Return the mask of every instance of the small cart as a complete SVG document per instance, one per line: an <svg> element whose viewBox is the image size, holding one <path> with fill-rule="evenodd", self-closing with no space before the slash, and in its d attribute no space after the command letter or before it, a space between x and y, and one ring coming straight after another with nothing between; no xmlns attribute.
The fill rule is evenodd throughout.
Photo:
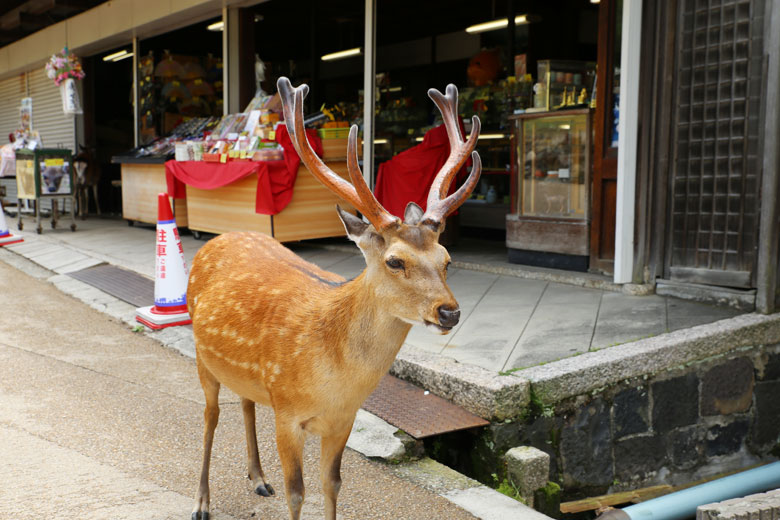
<svg viewBox="0 0 780 520"><path fill-rule="evenodd" d="M51 225L52 229L56 228L58 217L58 210L57 199L70 198L71 202L70 214L72 222L70 227L71 231L76 231L75 214L75 194L71 151L66 149L41 149L33 150L16 150L16 173L19 204L18 221L18 229L23 230L21 206L21 200L35 200L36 232L42 234L40 200L46 198L52 198L52 216Z"/></svg>

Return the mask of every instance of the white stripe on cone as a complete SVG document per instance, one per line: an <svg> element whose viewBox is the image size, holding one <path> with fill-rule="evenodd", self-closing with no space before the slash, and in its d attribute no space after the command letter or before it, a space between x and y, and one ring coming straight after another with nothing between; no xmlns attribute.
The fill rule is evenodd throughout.
<svg viewBox="0 0 780 520"><path fill-rule="evenodd" d="M159 308L186 305L186 292L188 280L188 272L180 238L175 221L158 222L157 227L155 283L155 306Z"/></svg>

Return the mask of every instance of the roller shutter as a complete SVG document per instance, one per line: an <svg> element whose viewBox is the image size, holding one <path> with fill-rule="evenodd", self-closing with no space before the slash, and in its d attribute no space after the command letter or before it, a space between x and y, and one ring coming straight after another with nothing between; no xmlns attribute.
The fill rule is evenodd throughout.
<svg viewBox="0 0 780 520"><path fill-rule="evenodd" d="M17 129L20 125L20 108L21 100L26 94L26 89L25 74L19 74L7 79L0 81L0 145L8 143L8 135ZM16 182L14 177L9 178L0 178L0 184L6 188L6 201L15 201L16 197Z"/></svg>
<svg viewBox="0 0 780 520"><path fill-rule="evenodd" d="M25 95L25 74L19 74L0 82L0 144L8 143L7 136L20 126L20 106L21 100Z"/></svg>
<svg viewBox="0 0 780 520"><path fill-rule="evenodd" d="M66 148L74 151L75 145L74 116L63 114L59 87L55 86L52 80L47 77L44 68L40 68L29 73L30 87L30 94L33 106L33 129L40 133L45 148Z"/></svg>

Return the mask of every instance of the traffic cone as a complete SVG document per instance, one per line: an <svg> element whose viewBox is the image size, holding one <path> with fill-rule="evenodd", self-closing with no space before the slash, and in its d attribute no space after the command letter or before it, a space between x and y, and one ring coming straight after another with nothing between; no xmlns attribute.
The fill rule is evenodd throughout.
<svg viewBox="0 0 780 520"><path fill-rule="evenodd" d="M7 226L4 213L1 201L0 204L0 246L3 246L21 242L23 242L23 238L20 236L11 234Z"/></svg>
<svg viewBox="0 0 780 520"><path fill-rule="evenodd" d="M157 330L166 327L190 324L191 320L187 310L186 292L188 281L188 272L178 231L166 193L159 193L158 198L158 221L156 229L155 301L153 306L137 308L136 313L136 320L150 328Z"/></svg>

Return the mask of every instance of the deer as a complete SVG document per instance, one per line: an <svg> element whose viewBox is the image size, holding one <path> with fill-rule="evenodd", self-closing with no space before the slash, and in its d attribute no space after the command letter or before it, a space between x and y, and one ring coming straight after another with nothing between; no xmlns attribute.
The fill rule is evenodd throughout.
<svg viewBox="0 0 780 520"><path fill-rule="evenodd" d="M308 85L295 87L283 76L277 82L286 126L299 156L309 171L336 195L356 208L368 222L339 206L335 206L349 239L357 244L367 263L361 274L349 281L306 261L269 236L252 232L229 232L210 240L195 256L189 278L188 303L195 343L197 372L205 397L202 470L191 519L209 520L209 467L213 439L219 416L218 394L223 384L240 396L246 435L249 478L255 493L266 498L276 493L262 470L258 452L255 416L255 404L269 406L274 410L275 432L290 520L299 520L304 499L302 456L306 434L321 436L320 472L326 519L335 520L337 496L341 485L341 459L358 409L388 371L413 324L422 324L436 334L448 334L460 320L460 309L447 283L448 253L438 241L447 217L469 198L481 175L481 160L475 149L481 122L474 115L471 135L464 141L457 123L457 88L450 83L445 95L433 88L427 93L441 112L451 145L450 155L431 185L425 210L411 201L405 209L403 221L383 208L366 183L358 162L356 124L348 131L347 168L351 183L334 172L315 154L305 134L303 104ZM450 194L454 177L470 156L473 167L465 182Z"/></svg>
<svg viewBox="0 0 780 520"><path fill-rule="evenodd" d="M75 188L78 206L78 213L82 220L85 220L88 213L89 197L89 189L91 188L95 204L97 215L100 216L101 212L99 204L98 193L98 186L101 175L101 170L93 149L88 148L80 145L81 149L78 154L73 157L73 167L76 174L75 179Z"/></svg>

